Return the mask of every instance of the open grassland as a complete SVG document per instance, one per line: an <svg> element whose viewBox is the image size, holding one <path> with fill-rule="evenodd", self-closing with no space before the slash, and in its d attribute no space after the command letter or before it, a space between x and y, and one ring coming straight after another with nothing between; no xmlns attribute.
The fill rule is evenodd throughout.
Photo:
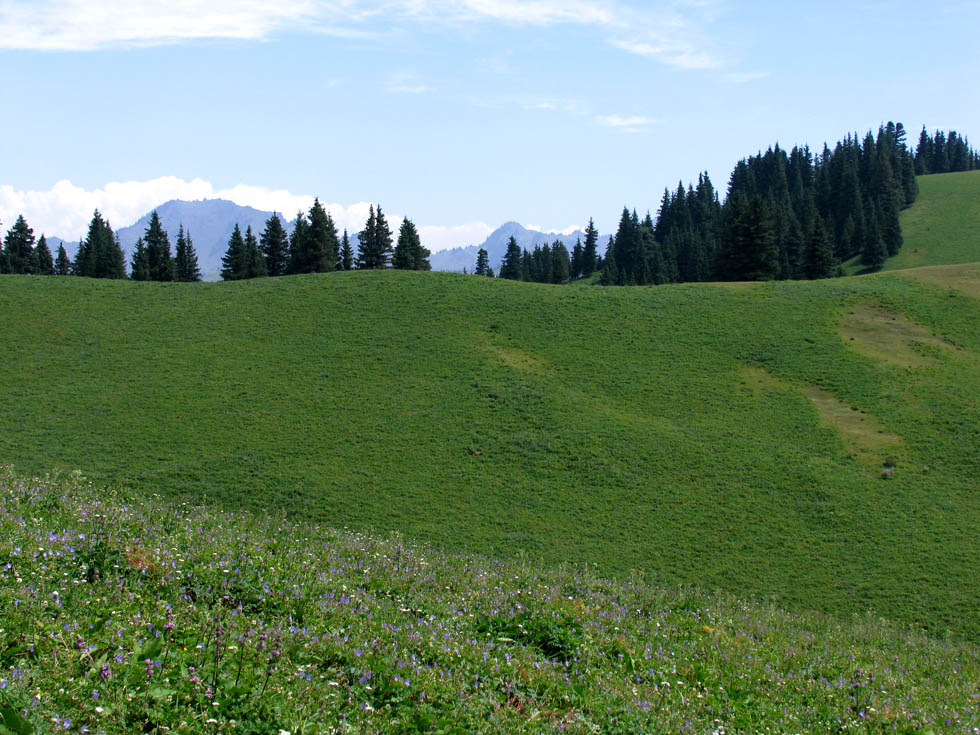
<svg viewBox="0 0 980 735"><path fill-rule="evenodd" d="M448 549L594 566L602 573L624 577L635 571L662 585L690 583L840 616L872 610L899 622L980 639L979 601L980 325L976 293L901 274L818 282L617 289L550 287L439 273L355 272L220 284L155 284L30 277L0 277L0 455L25 472L82 470L97 483L256 511L276 510L339 528L391 532Z"/></svg>
<svg viewBox="0 0 980 735"><path fill-rule="evenodd" d="M920 188L920 195L914 206L902 213L901 218L904 240L904 245L899 253L886 261L884 268L890 270L931 266L980 262L980 170L947 174L923 176L916 178Z"/></svg>
<svg viewBox="0 0 980 735"><path fill-rule="evenodd" d="M544 571L526 562L445 555L394 537L385 539L262 516L168 503L86 484L74 476L54 481L17 477L0 466L0 733L254 733L442 733L610 733L978 733L979 650L971 644L936 641L863 615L844 622L820 615L787 615L768 605L741 603L726 595L609 581L583 570Z"/></svg>

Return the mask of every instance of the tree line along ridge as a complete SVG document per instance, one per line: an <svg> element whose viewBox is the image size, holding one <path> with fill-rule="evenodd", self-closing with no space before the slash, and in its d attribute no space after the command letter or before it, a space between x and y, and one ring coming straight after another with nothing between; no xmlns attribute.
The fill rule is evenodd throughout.
<svg viewBox="0 0 980 735"><path fill-rule="evenodd" d="M600 274L596 282L603 285L651 285L679 282L826 278L841 274L841 263L855 258L870 271L879 269L903 244L898 212L914 203L919 191L915 176L980 169L980 154L956 131L928 133L924 127L913 153L903 124L890 122L860 139L855 133L814 155L807 145L785 150L778 145L738 162L730 175L724 204L706 172L699 174L697 185L680 183L675 191L665 190L655 221L649 212L642 218L625 206L615 234L609 236L604 255L597 253L599 234L592 220L570 254L562 241L526 250L511 235L498 273L493 272L486 249L478 250L475 275L556 284ZM346 229L340 235L333 219L316 198L309 212L299 212L290 235L275 212L258 238L248 226L244 235L236 224L222 260L222 280L359 269L431 270L429 255L412 220L403 219L396 242L380 206L371 206L363 229L357 233L357 252ZM61 244L54 257L43 234L35 243L33 231L21 214L5 236L0 257L0 273L79 276L154 281L199 281L202 277L191 235L180 226L174 251L155 211L131 255L128 274L123 250L108 221L96 210L73 260Z"/></svg>

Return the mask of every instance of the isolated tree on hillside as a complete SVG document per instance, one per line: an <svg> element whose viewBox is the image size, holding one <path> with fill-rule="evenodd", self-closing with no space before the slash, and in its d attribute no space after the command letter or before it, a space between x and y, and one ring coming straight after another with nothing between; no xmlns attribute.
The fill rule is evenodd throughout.
<svg viewBox="0 0 980 735"><path fill-rule="evenodd" d="M358 269L381 269L387 267L392 251L392 237L390 229L382 212L380 205L378 205L376 212L374 206L370 206L368 219L365 224L365 228L359 233L358 258Z"/></svg>
<svg viewBox="0 0 980 735"><path fill-rule="evenodd" d="M54 275L54 264L51 252L47 244L45 236L42 234L36 246L34 256L35 272L40 275Z"/></svg>
<svg viewBox="0 0 980 735"><path fill-rule="evenodd" d="M149 263L150 280L165 282L174 281L175 271L168 233L162 227L157 211L155 209L151 214L151 218L143 237Z"/></svg>
<svg viewBox="0 0 980 735"><path fill-rule="evenodd" d="M490 268L489 263L489 259L487 251L482 247L478 250L474 274L481 276L487 276Z"/></svg>
<svg viewBox="0 0 980 735"><path fill-rule="evenodd" d="M245 271L245 243L238 224L236 223L232 234L229 239L228 246L225 253L222 257L222 267L220 273L222 279L227 281L234 280L241 280Z"/></svg>
<svg viewBox="0 0 980 735"><path fill-rule="evenodd" d="M265 259L268 276L281 276L286 274L289 248L289 241L278 214L274 213L265 223L265 227L260 237L261 249Z"/></svg>
<svg viewBox="0 0 980 735"><path fill-rule="evenodd" d="M338 261L338 269L349 271L353 269L355 264L355 259L353 250L347 230L344 228L340 251L340 257Z"/></svg>
<svg viewBox="0 0 980 735"><path fill-rule="evenodd" d="M4 250L7 260L7 267L10 273L17 274L31 274L35 272L36 268L34 247L35 243L33 231L27 223L23 215L19 215L15 223L7 233L4 239Z"/></svg>
<svg viewBox="0 0 980 735"><path fill-rule="evenodd" d="M55 275L66 276L71 274L71 262L63 245L63 244L58 247L58 254L55 263Z"/></svg>
<svg viewBox="0 0 980 735"><path fill-rule="evenodd" d="M199 267L197 255L189 232L186 234L181 223L179 230L174 261L175 269L175 277L177 281L186 282L196 282L201 280L201 273Z"/></svg>

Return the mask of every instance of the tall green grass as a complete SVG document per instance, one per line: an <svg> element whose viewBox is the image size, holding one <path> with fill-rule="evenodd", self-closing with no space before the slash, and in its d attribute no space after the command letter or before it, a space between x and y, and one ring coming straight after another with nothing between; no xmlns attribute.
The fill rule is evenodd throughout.
<svg viewBox="0 0 980 735"><path fill-rule="evenodd" d="M980 659L976 645L932 640L864 614L844 623L825 616L788 615L770 605L739 602L727 595L606 580L585 569L543 570L519 559L504 562L442 554L395 537L386 539L286 521L275 513L259 516L170 503L89 485L75 477L52 480L17 476L0 465L0 733L43 733L332 734L493 734L774 733L977 733Z"/></svg>
<svg viewBox="0 0 980 735"><path fill-rule="evenodd" d="M869 610L928 630L980 637L977 606L980 439L980 327L975 299L934 285L891 275L810 283L618 289L549 287L438 273L358 272L223 284L168 285L25 277L0 277L0 456L25 471L82 470L96 482L234 508L277 510L332 526L390 532L456 550L596 566L605 575L640 573L661 584L688 583L841 615ZM842 337L837 326L857 302L892 311L953 346L946 349L914 338L903 347L922 357L913 364L890 364ZM868 456L820 413L805 391L815 388L900 441L893 456ZM898 464L889 479L880 477L885 460ZM761 387L750 376L773 376Z"/></svg>

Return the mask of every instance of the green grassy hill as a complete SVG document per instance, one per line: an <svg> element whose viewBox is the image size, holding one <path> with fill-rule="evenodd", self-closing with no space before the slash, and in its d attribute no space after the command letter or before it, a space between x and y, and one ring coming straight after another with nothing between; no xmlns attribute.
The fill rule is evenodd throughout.
<svg viewBox="0 0 980 735"><path fill-rule="evenodd" d="M914 206L902 213L901 219L904 241L901 251L885 263L886 270L980 262L980 171L965 172L917 177L921 193Z"/></svg>
<svg viewBox="0 0 980 735"><path fill-rule="evenodd" d="M356 272L221 284L155 284L19 277L0 277L0 456L23 471L82 470L96 482L255 510L276 509L336 527L388 532L458 550L585 564L614 576L640 572L658 584L690 583L841 615L872 610L903 623L980 638L977 608L980 438L980 329L977 294L903 274L820 282L620 289L549 287L438 273ZM977 285L967 272L958 286Z"/></svg>

